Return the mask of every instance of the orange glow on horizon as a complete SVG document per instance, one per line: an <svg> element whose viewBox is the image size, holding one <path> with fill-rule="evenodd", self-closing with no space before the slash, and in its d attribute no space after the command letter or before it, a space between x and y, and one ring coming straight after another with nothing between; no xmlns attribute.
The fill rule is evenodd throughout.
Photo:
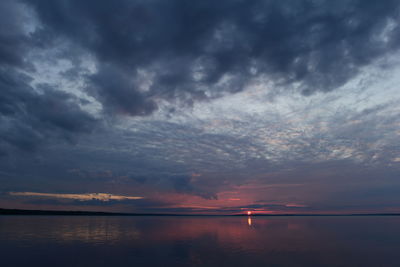
<svg viewBox="0 0 400 267"><path fill-rule="evenodd" d="M249 216L253 213L251 211L247 211L247 215Z"/></svg>

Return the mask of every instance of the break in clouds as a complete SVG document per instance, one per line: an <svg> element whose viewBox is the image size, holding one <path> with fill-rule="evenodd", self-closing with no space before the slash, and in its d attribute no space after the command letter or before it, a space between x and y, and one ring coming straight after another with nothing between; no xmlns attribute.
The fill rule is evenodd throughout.
<svg viewBox="0 0 400 267"><path fill-rule="evenodd" d="M85 194L95 192L106 192L115 195L143 196L143 200L118 201L118 210L137 211L188 211L221 210L234 212L249 208L262 211L308 212L341 211L393 211L400 205L398 175L400 160L399 84L400 4L396 1L242 1L238 0L208 1L60 1L29 1L7 0L0 3L0 171L2 203L19 203L20 207L30 207L38 202L8 192L31 192L37 197L55 194ZM62 205L54 201L42 200L42 205Z"/></svg>

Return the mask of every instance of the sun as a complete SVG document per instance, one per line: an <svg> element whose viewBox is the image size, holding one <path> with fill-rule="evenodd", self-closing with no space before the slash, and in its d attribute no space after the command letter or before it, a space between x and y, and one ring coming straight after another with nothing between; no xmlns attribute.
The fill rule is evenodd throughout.
<svg viewBox="0 0 400 267"><path fill-rule="evenodd" d="M247 215L249 216L253 213L251 211L247 211Z"/></svg>

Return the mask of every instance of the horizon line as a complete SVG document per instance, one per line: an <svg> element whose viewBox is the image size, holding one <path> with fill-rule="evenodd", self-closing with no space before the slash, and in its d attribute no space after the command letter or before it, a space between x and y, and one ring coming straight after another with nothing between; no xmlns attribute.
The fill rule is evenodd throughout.
<svg viewBox="0 0 400 267"><path fill-rule="evenodd" d="M263 217L286 216L400 216L400 213L333 213L303 213L305 214L297 213L287 213L265 214L261 214L253 213L249 215L245 213L235 214L216 214L174 213L136 213L114 212L92 211L83 211L71 210L67 211L63 210L41 210L19 209L8 209L0 208L0 215L51 215L55 216L59 215L84 216L229 216L258 217Z"/></svg>

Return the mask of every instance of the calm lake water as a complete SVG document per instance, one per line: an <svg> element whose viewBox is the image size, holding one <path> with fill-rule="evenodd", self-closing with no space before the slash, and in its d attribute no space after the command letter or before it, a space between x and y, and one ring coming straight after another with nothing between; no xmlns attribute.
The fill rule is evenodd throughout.
<svg viewBox="0 0 400 267"><path fill-rule="evenodd" d="M197 266L400 266L400 217L393 216L349 217L175 217L110 217L38 216L0 216L0 265L4 267L13 266Z"/></svg>

